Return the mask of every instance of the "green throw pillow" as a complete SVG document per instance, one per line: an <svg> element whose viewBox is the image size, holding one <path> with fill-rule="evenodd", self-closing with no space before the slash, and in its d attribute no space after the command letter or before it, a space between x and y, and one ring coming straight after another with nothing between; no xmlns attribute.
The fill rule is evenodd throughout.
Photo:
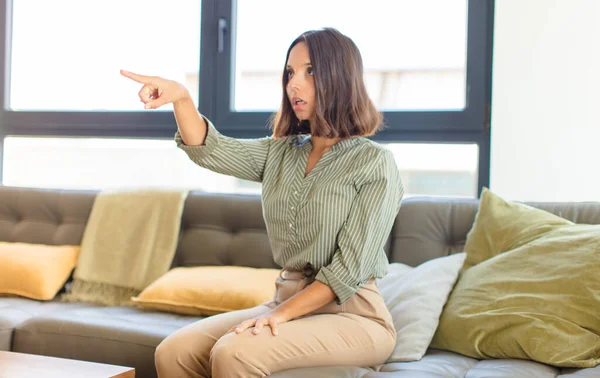
<svg viewBox="0 0 600 378"><path fill-rule="evenodd" d="M475 224L467 237L465 251L467 255L462 273L449 298L441 316L431 347L455 352L476 358L511 358L526 359L561 367L594 367L600 363L600 225L575 224L538 209L521 204L507 202L484 188Z"/></svg>

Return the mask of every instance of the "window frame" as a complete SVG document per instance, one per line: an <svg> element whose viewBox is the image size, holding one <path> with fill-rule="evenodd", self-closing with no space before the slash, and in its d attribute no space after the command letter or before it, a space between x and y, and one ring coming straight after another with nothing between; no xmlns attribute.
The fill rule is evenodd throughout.
<svg viewBox="0 0 600 378"><path fill-rule="evenodd" d="M468 8L466 78L465 108L461 110L436 111L432 110L406 111L384 111L384 117L392 129L406 131L472 131L484 129L486 100L487 52L485 48L487 41L487 31L489 1L468 0ZM221 127L229 129L244 129L249 127L259 129L266 124L271 113L265 112L232 111L235 91L233 80L234 75L235 47L236 6L237 0L226 0L218 2L217 18L226 20L228 28L224 39L225 43L223 52L217 54L217 61L216 82L219 83L215 97L219 100L216 104L214 121Z"/></svg>
<svg viewBox="0 0 600 378"><path fill-rule="evenodd" d="M465 110L449 111L384 111L387 128L370 138L378 142L461 143L477 143L479 150L477 194L485 186L489 186L490 142L490 126L494 5L494 0L468 0L468 10L466 88ZM2 144L5 136L11 135L28 136L109 137L172 138L177 128L172 112L148 111L115 111L97 112L75 111L18 111L8 110L10 79L10 64L12 21L12 0L0 0L0 20L4 21L5 28L0 29L0 131L0 179L2 166ZM237 112L230 110L233 106L233 65L235 54L231 47L235 45L235 12L236 0L201 0L201 37L199 101L198 108L201 113L214 122L218 129L227 135L239 138L261 137L269 134L268 123L270 112ZM228 21L223 40L223 52L218 51L219 19Z"/></svg>

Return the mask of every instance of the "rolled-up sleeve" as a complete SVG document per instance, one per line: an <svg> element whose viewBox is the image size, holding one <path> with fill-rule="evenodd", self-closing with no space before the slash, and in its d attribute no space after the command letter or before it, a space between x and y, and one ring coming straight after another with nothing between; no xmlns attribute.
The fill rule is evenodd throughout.
<svg viewBox="0 0 600 378"><path fill-rule="evenodd" d="M337 304L342 304L352 296L365 283L372 277L381 261L381 254L385 254L384 247L398 212L403 195L403 188L400 176L392 154L388 151L381 151L380 161L370 173L369 177L360 187L353 203L347 219L338 235L337 247L329 264L319 270L316 279L330 286L336 295Z"/></svg>
<svg viewBox="0 0 600 378"><path fill-rule="evenodd" d="M212 123L208 119L204 118L208 126L207 133L204 144L191 146L184 143L180 133L177 131L174 138L177 145L181 150L185 151L189 158L198 165L212 171L246 180L258 182L262 182L266 162L273 138L269 137L254 139L238 139L225 136L218 132Z"/></svg>

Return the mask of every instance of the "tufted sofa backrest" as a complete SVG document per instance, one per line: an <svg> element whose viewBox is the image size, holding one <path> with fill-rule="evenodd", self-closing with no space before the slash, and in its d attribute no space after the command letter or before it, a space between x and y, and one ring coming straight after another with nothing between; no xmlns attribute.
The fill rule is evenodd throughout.
<svg viewBox="0 0 600 378"><path fill-rule="evenodd" d="M172 266L225 265L236 265L254 267L276 267L271 255L259 196L220 194L209 194L201 192L190 192L185 203L178 246ZM31 189L0 186L0 241L35 243L55 245L66 244L77 245L81 243L84 230L97 192L91 191ZM462 251L468 232L472 226L479 200L443 198L413 197L405 199L396 220L386 247L391 262L402 262L414 266L430 259ZM578 223L600 224L600 203L528 203L532 205Z"/></svg>
<svg viewBox="0 0 600 378"><path fill-rule="evenodd" d="M85 226L89 217L96 194L91 191L77 191L34 189L0 186L0 241L32 243L37 244L62 245L76 245L80 244Z"/></svg>
<svg viewBox="0 0 600 378"><path fill-rule="evenodd" d="M414 266L433 258L444 256L463 251L467 235L472 226L480 203L477 199L466 199L431 197L412 197L404 200L391 233L392 247L390 254L390 261L401 262ZM600 202L525 202L531 206L536 207L577 223L592 224L600 224Z"/></svg>
<svg viewBox="0 0 600 378"><path fill-rule="evenodd" d="M198 193L194 192L187 197L182 218L182 233L174 262L174 266L223 265L234 265L270 268L276 266L272 258L270 246L262 213L260 196Z"/></svg>

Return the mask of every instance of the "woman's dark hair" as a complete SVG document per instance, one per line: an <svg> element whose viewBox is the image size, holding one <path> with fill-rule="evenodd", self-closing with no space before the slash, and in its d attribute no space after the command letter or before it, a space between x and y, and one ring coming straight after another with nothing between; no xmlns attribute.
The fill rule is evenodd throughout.
<svg viewBox="0 0 600 378"><path fill-rule="evenodd" d="M307 31L294 40L288 49L282 77L283 95L281 106L278 112L271 117L271 124L274 138L282 138L290 135L310 133L315 136L344 139L354 136L369 136L374 134L382 128L383 119L381 114L376 108L368 95L364 82L362 58L356 45L351 39L333 28L325 28L320 30ZM315 114L315 125L310 125L308 121L300 122L294 112L287 95L286 88L289 80L285 68L292 48L301 41L307 44L313 70L316 95Z"/></svg>

